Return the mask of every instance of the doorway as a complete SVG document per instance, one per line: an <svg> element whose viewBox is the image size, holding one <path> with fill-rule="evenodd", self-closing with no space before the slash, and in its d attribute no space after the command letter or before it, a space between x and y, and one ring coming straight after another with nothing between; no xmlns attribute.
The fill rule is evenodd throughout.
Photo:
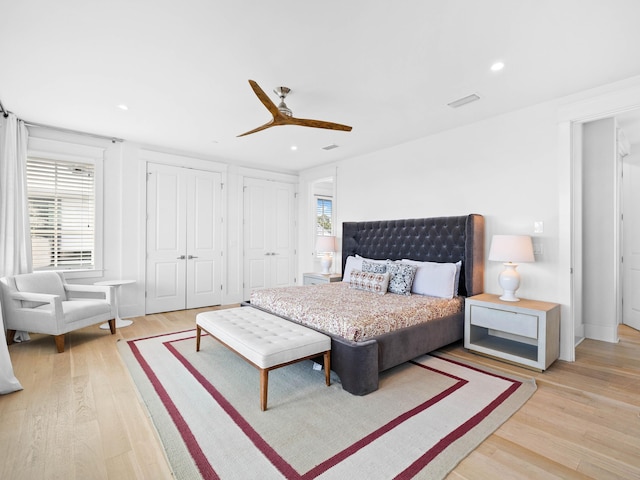
<svg viewBox="0 0 640 480"><path fill-rule="evenodd" d="M618 324L623 323L640 329L640 209L635 207L640 202L640 174L638 170L638 155L632 155L631 140L640 147L640 109L574 124L574 149L579 160L574 163L574 245L575 267L574 292L576 300L574 305L576 344L584 337L613 342L618 342Z"/></svg>
<svg viewBox="0 0 640 480"><path fill-rule="evenodd" d="M581 273L578 269L580 258L582 237L579 230L581 214L581 184L579 177L581 152L576 146L575 126L596 119L620 115L640 108L640 78L634 77L629 79L605 86L595 91L585 92L580 96L559 105L557 130L558 138L558 182L559 204L558 218L559 234L558 266L559 264L558 295L562 308L560 359L568 361L575 361L575 341L576 325L581 322L582 291L580 287Z"/></svg>
<svg viewBox="0 0 640 480"><path fill-rule="evenodd" d="M243 225L244 257L243 298L248 301L252 290L261 288L295 285L296 246L297 231L296 212L296 191L295 184L259 179L245 178L243 186L244 200Z"/></svg>

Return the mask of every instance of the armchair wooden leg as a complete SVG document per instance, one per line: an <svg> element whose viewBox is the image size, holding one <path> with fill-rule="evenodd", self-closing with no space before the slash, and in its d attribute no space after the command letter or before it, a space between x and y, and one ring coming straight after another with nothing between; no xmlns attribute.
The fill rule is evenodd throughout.
<svg viewBox="0 0 640 480"><path fill-rule="evenodd" d="M65 335L63 334L59 335L55 335L54 337L58 353L64 353L64 349Z"/></svg>
<svg viewBox="0 0 640 480"><path fill-rule="evenodd" d="M111 334L115 334L116 332L116 320L114 319L112 319L108 321L109 327Z"/></svg>
<svg viewBox="0 0 640 480"><path fill-rule="evenodd" d="M7 329L6 334L6 339L7 345L10 345L14 343L14 338L16 331L16 330Z"/></svg>

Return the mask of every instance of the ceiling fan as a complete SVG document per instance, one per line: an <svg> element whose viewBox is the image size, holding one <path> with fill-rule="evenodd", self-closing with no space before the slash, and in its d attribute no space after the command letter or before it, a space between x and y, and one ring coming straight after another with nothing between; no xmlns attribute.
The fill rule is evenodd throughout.
<svg viewBox="0 0 640 480"><path fill-rule="evenodd" d="M345 125L318 120L297 118L292 116L292 112L286 105L284 100L291 91L288 87L277 87L274 91L280 99L278 107L271 101L267 95L255 81L249 79L249 83L256 95L273 116L272 120L261 126L239 135L239 137L251 134L274 126L287 125L293 125L344 131L351 131L353 127Z"/></svg>

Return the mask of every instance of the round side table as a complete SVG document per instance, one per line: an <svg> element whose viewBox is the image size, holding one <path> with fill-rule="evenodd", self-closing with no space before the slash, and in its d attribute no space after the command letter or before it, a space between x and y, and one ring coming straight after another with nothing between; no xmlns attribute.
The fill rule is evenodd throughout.
<svg viewBox="0 0 640 480"><path fill-rule="evenodd" d="M134 322L131 320L125 320L119 317L119 312L118 291L120 286L135 283L135 280L109 280L105 281L95 282L94 285L107 286L111 286L115 287L114 292L114 301L116 312L116 328L120 328L129 326ZM107 322L99 326L100 329L107 330L109 329L109 324Z"/></svg>

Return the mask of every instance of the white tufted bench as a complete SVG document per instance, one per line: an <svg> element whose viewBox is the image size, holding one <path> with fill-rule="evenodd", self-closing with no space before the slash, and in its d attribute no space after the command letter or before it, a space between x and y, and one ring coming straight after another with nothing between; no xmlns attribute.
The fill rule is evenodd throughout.
<svg viewBox="0 0 640 480"><path fill-rule="evenodd" d="M326 386L330 386L330 356L331 342L329 336L252 307L238 307L234 308L200 313L196 317L197 332L196 341L196 351L200 351L200 339L202 330L239 355L260 370L260 404L262 412L267 409L268 371L323 354Z"/></svg>

